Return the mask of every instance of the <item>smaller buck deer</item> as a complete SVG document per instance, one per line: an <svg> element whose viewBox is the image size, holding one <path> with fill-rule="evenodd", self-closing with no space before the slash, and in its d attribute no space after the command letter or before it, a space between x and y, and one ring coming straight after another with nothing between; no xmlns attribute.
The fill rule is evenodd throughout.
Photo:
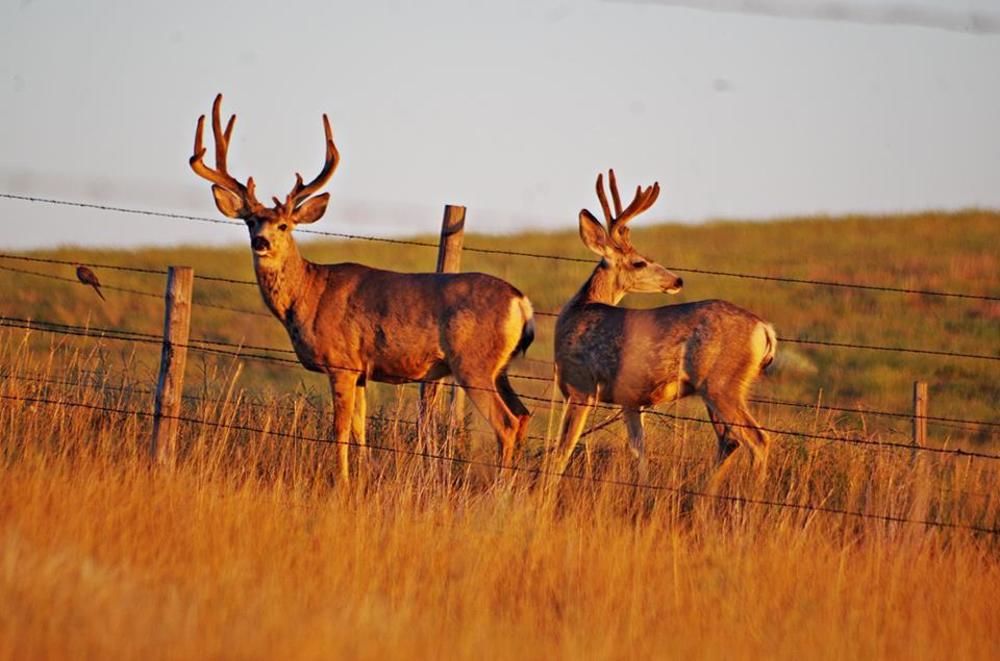
<svg viewBox="0 0 1000 661"><path fill-rule="evenodd" d="M365 384L369 380L398 384L413 381L433 381L452 374L495 431L502 466L510 466L516 444L524 437L530 414L510 385L506 366L517 353L526 351L534 336L533 312L529 300L509 283L484 273L398 273L353 263L317 264L303 259L291 234L297 225L315 222L324 214L330 194L315 194L333 175L340 158L326 114L322 117L326 136L326 160L318 176L306 185L300 174L284 202L275 197L270 208L257 201L252 177L244 185L227 172L227 155L236 115L223 127L220 116L222 94L214 100L212 122L215 144L215 170L204 164L205 148L201 145L205 116L199 117L190 165L196 174L211 182L216 205L225 216L245 220L249 230L256 278L265 303L286 329L300 363L309 370L327 374L332 389L334 437L339 447L339 471L343 482L348 480L348 441L352 431L358 445L365 446Z"/></svg>
<svg viewBox="0 0 1000 661"><path fill-rule="evenodd" d="M622 406L631 449L639 461L639 474L644 480L646 469L642 413L645 408L697 393L703 399L718 439L718 468L715 479L720 479L734 450L744 442L763 471L769 438L746 409L747 389L773 358L777 342L772 326L752 313L726 301L710 300L646 309L629 309L616 306L627 292L676 294L683 287L682 279L659 264L638 253L631 242L627 223L652 206L659 194L658 182L644 190L638 186L634 200L623 210L613 169L608 176L614 207L614 216L608 203L601 174L597 179L597 192L607 224L606 228L586 209L581 210L578 221L581 240L602 259L586 282L561 310L555 327L555 358L559 386L567 399L556 458L558 473L564 471L585 424L589 410L598 401Z"/></svg>

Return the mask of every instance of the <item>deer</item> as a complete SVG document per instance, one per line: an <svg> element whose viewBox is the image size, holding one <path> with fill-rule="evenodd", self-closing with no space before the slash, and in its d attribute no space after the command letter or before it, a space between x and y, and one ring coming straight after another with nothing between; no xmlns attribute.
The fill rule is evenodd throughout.
<svg viewBox="0 0 1000 661"><path fill-rule="evenodd" d="M242 183L228 172L227 157L236 116L232 115L224 127L220 118L222 94L213 103L212 124L215 146L215 168L205 165L203 144L204 114L198 120L190 166L198 176L210 182L216 206L225 217L244 220L249 231L254 271L263 301L286 330L299 363L308 370L327 375L332 395L333 441L338 447L339 480L349 483L349 441L352 435L358 447L365 448L365 388L368 381L391 383L434 382L451 375L495 432L501 467L510 467L516 448L526 434L530 413L510 385L507 369L512 358L527 351L535 335L534 311L528 298L507 281L484 273L405 273L374 268L357 263L317 264L303 258L293 237L295 227L319 220L324 214L331 194L317 192L330 180L340 160L327 114L322 115L325 134L325 161L318 175L307 184L297 172L293 187L283 201L273 196L273 206L258 201L252 176Z"/></svg>
<svg viewBox="0 0 1000 661"><path fill-rule="evenodd" d="M643 423L644 409L695 394L702 398L719 442L713 484L718 485L730 466L734 451L744 443L763 477L770 437L752 417L747 406L747 393L758 376L773 360L777 344L774 327L754 314L726 300L706 300L639 310L617 306L626 293L679 293L684 285L681 277L634 249L627 224L652 206L660 194L658 182L647 188L638 187L631 203L623 209L613 169L607 175L614 208L613 214L603 186L603 174L598 175L596 189L607 226L603 226L587 208L579 212L579 234L584 245L601 259L581 288L560 310L555 327L555 365L558 385L566 402L554 461L557 475L564 473L591 409L601 402L621 407L632 454L637 458L639 479L646 479L647 467Z"/></svg>

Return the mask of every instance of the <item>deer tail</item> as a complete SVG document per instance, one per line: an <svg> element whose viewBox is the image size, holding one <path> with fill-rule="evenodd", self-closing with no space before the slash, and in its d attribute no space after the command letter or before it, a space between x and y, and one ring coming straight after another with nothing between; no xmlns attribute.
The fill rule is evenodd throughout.
<svg viewBox="0 0 1000 661"><path fill-rule="evenodd" d="M759 327L762 331L763 335L763 349L759 365L760 372L764 372L769 365L773 362L775 356L777 345L777 339L774 327L770 324L765 322L761 322Z"/></svg>
<svg viewBox="0 0 1000 661"><path fill-rule="evenodd" d="M530 301L527 297L522 295L518 301L523 319L523 324L519 341L514 350L513 356L524 355L534 340L535 334L535 324L533 308Z"/></svg>

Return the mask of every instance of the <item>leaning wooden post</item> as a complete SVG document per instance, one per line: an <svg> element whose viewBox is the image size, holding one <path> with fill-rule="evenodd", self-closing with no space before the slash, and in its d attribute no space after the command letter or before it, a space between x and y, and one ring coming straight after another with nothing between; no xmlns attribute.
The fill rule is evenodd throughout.
<svg viewBox="0 0 1000 661"><path fill-rule="evenodd" d="M464 230L466 211L465 206L451 205L446 205L443 217L436 271L440 273L460 273L461 258L464 240ZM451 402L451 415L460 420L464 414L464 391L452 385Z"/></svg>
<svg viewBox="0 0 1000 661"><path fill-rule="evenodd" d="M170 266L168 272L165 299L164 331L159 375L155 397L153 431L150 449L153 461L158 465L173 466L176 458L178 425L190 327L191 308L194 273L192 267L178 267Z"/></svg>
<svg viewBox="0 0 1000 661"><path fill-rule="evenodd" d="M913 398L913 445L917 447L926 447L926 422L928 398L928 388L926 382L914 381Z"/></svg>
<svg viewBox="0 0 1000 661"><path fill-rule="evenodd" d="M460 271L461 256L464 239L464 230L466 207L457 205L446 205L443 216L436 269L437 273L456 273ZM433 417L433 410L439 388L439 384L420 384L421 408L424 416L424 427ZM464 410L464 393L458 388L453 388L451 399L452 416L462 417Z"/></svg>

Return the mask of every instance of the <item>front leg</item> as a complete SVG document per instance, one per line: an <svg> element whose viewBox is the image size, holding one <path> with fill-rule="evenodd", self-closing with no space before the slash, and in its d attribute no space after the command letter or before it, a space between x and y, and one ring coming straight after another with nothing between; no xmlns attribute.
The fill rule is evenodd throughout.
<svg viewBox="0 0 1000 661"><path fill-rule="evenodd" d="M421 449L433 452L437 449L432 441L437 416L438 402L442 383L439 379L421 382L419 389L419 398L417 414L417 430L418 442Z"/></svg>
<svg viewBox="0 0 1000 661"><path fill-rule="evenodd" d="M352 433L355 441L359 448L359 466L366 464L369 457L369 452L366 446L366 424L367 420L365 386L363 382L359 382L355 389L355 393L354 408L352 420Z"/></svg>
<svg viewBox="0 0 1000 661"><path fill-rule="evenodd" d="M648 473L648 466L644 442L643 413L640 408L623 408L624 416L627 429L630 448L638 462L637 467L638 480L642 482L646 481Z"/></svg>
<svg viewBox="0 0 1000 661"><path fill-rule="evenodd" d="M583 400L576 399L571 395L565 405L558 448L556 449L555 458L556 463L553 467L554 472L561 475L567 467L590 412L592 401L589 397Z"/></svg>
<svg viewBox="0 0 1000 661"><path fill-rule="evenodd" d="M350 434L355 406L355 398L358 378L358 374L354 372L334 372L329 375L329 379L332 393L334 441L337 445L340 481L346 486L349 482L349 475L348 452L350 440Z"/></svg>

